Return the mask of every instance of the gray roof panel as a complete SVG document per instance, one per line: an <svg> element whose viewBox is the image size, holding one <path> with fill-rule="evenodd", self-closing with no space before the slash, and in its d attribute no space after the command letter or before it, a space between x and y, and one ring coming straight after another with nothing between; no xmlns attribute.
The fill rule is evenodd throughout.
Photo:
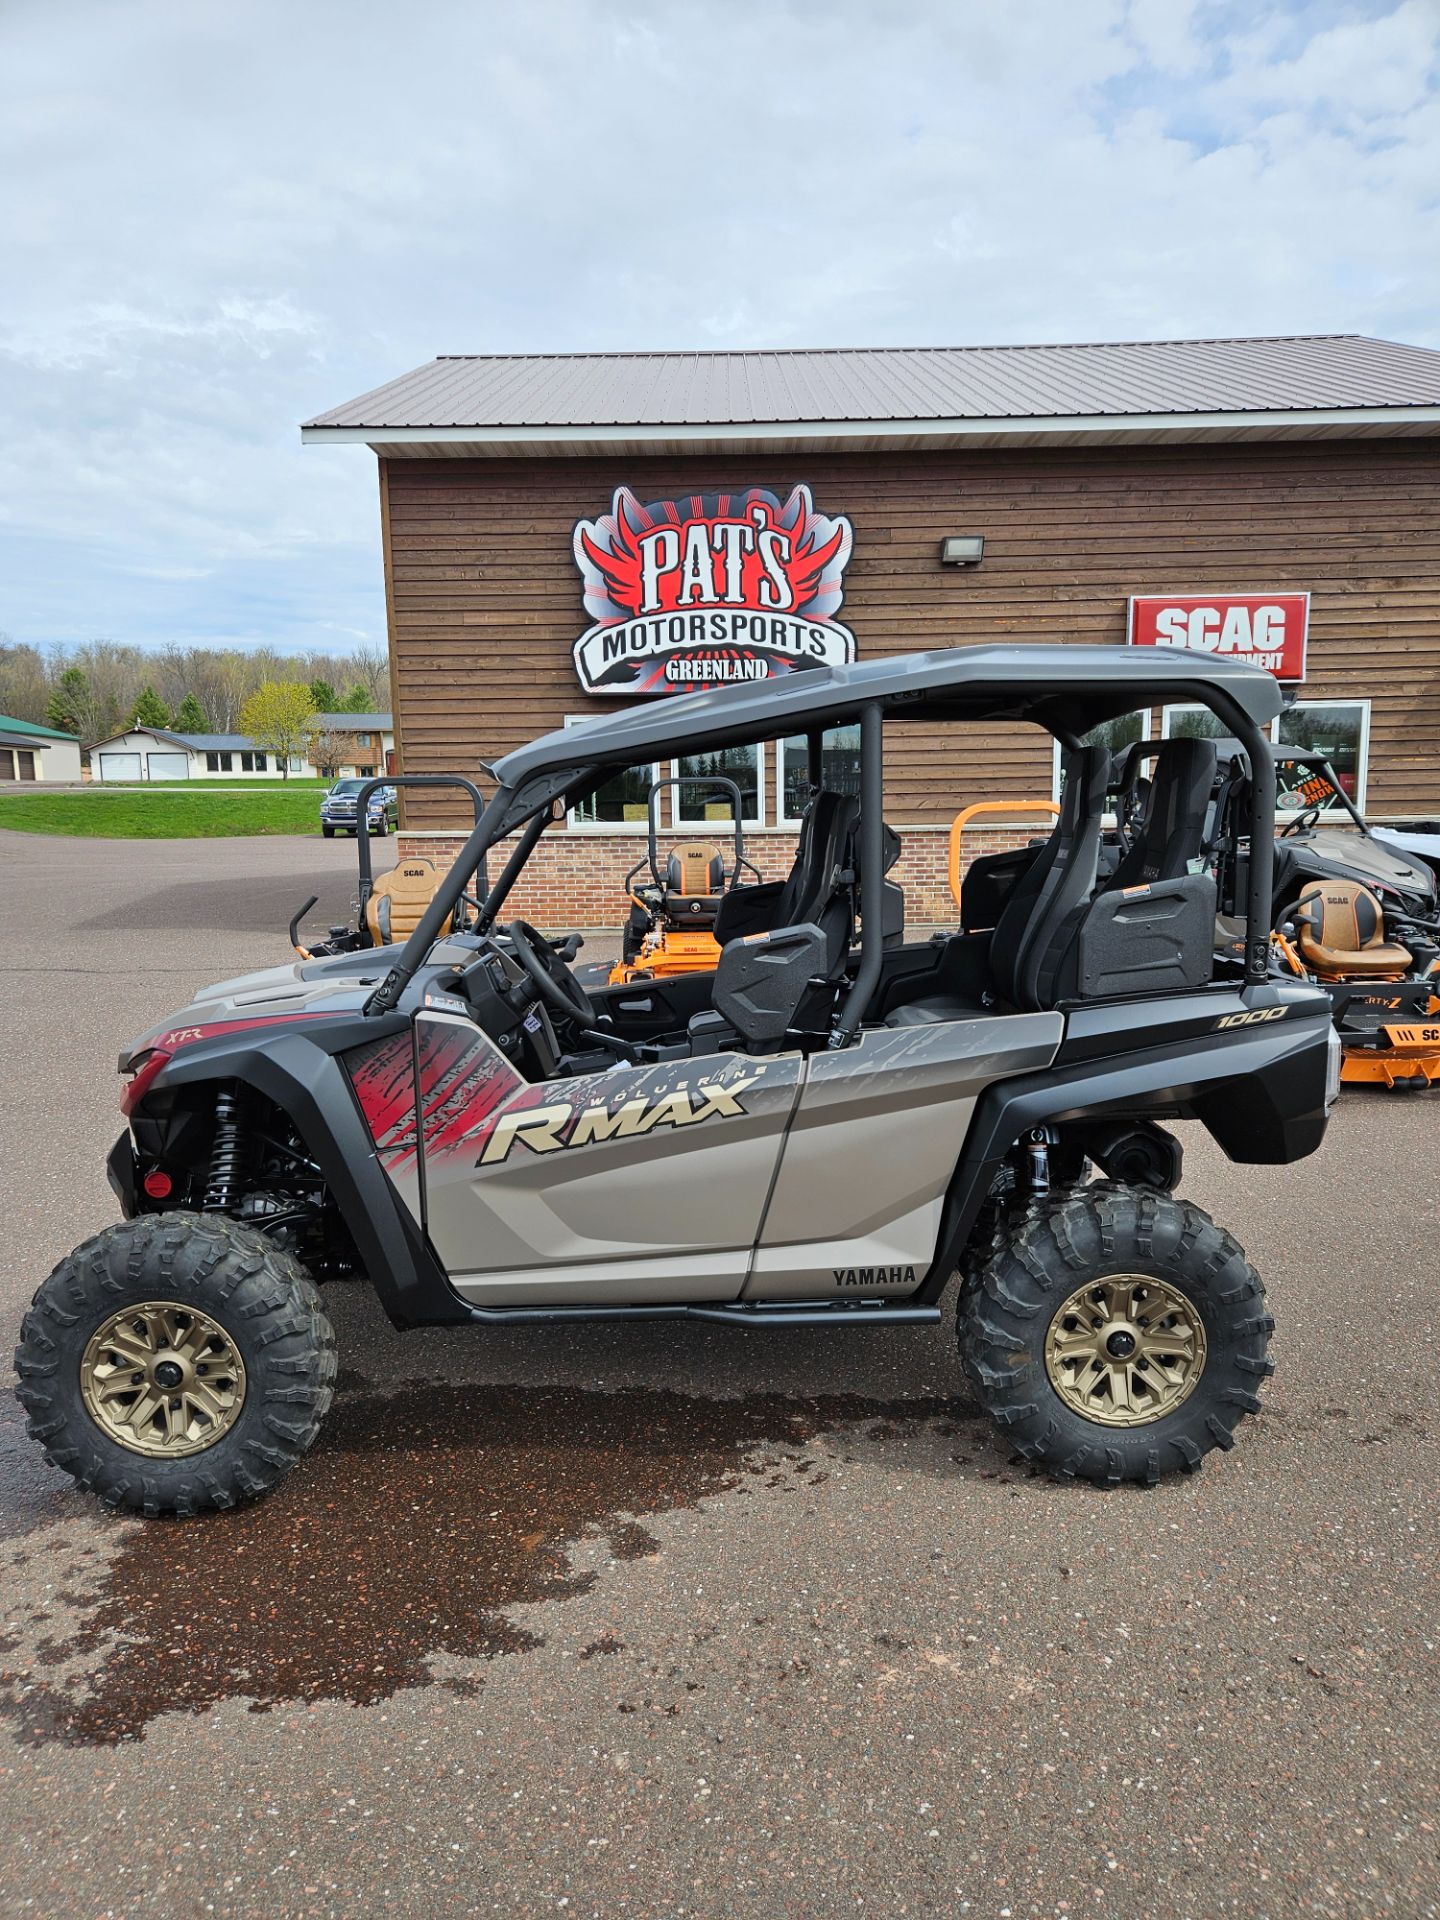
<svg viewBox="0 0 1440 1920"><path fill-rule="evenodd" d="M1440 406L1440 351L1352 334L1269 338L992 347L442 357L307 422L308 429L594 428L1056 418L1428 407Z"/></svg>
<svg viewBox="0 0 1440 1920"><path fill-rule="evenodd" d="M847 666L810 669L775 679L662 698L546 734L494 763L494 777L512 788L563 769L648 764L672 754L776 738L853 720L863 707L878 702L897 721L954 721L1027 720L1054 730L1080 733L1108 719L1153 705L1232 702L1253 722L1264 725L1281 710L1280 686L1269 674L1226 657L1145 647L1033 644L965 646L885 657Z"/></svg>

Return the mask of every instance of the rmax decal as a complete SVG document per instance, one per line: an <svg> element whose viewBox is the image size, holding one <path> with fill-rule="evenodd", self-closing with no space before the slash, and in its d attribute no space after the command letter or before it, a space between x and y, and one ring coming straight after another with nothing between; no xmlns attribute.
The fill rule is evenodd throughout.
<svg viewBox="0 0 1440 1920"><path fill-rule="evenodd" d="M836 1286L841 1288L858 1287L914 1285L916 1278L916 1268L912 1265L893 1265L838 1268L832 1269Z"/></svg>
<svg viewBox="0 0 1440 1920"><path fill-rule="evenodd" d="M1283 1018L1288 1010L1284 1006L1269 1008L1253 1009L1224 1016L1216 1024L1216 1030L1224 1030L1255 1025Z"/></svg>
<svg viewBox="0 0 1440 1920"><path fill-rule="evenodd" d="M560 1102L500 1114L476 1164L482 1166L506 1160L517 1143L538 1154L611 1140L633 1138L663 1127L687 1127L717 1116L743 1117L747 1110L739 1095L763 1077L758 1074L724 1084L701 1082L693 1090L683 1089L649 1099L637 1096L615 1107L605 1102L579 1108Z"/></svg>

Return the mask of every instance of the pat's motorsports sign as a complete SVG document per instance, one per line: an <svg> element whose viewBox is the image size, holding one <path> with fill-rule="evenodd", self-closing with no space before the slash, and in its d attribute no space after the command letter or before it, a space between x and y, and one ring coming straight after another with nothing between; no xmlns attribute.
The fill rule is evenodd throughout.
<svg viewBox="0 0 1440 1920"><path fill-rule="evenodd" d="M1302 681L1305 676L1309 597L1307 592L1229 595L1155 595L1130 598L1128 640L1131 645L1157 646L1230 656L1267 671L1281 681Z"/></svg>
<svg viewBox="0 0 1440 1920"><path fill-rule="evenodd" d="M843 575L854 545L850 520L817 511L809 487L797 484L784 502L766 489L701 494L644 503L627 487L616 488L609 513L576 523L573 551L584 582L584 606L594 622L573 645L580 685L590 694L630 696L692 691L728 682L761 680L811 668L850 663L856 658L853 635L835 617L843 601Z"/></svg>

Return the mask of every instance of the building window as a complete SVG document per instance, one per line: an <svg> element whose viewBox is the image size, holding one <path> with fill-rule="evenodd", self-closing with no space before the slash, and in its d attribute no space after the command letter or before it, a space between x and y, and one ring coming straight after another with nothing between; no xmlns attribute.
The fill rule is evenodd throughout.
<svg viewBox="0 0 1440 1920"><path fill-rule="evenodd" d="M792 736L779 743L776 750L777 825L797 825L807 806L811 789L809 776L807 739L803 736ZM860 726L856 723L827 730L822 737L819 785L827 791L856 795L860 792Z"/></svg>
<svg viewBox="0 0 1440 1920"><path fill-rule="evenodd" d="M1367 783L1370 713L1370 700L1321 700L1300 701L1286 706L1267 730L1277 749L1293 747L1326 754L1342 788L1357 808L1364 810ZM1205 708L1167 707L1162 714L1162 736L1228 738L1227 728ZM1279 811L1294 812L1281 795Z"/></svg>
<svg viewBox="0 0 1440 1920"><path fill-rule="evenodd" d="M1218 716L1207 708L1196 706L1167 706L1162 711L1162 738L1193 739L1224 739L1233 737L1229 728Z"/></svg>
<svg viewBox="0 0 1440 1920"><path fill-rule="evenodd" d="M1100 745L1107 747L1113 756L1124 752L1137 742L1151 738L1151 716L1148 710L1121 716L1093 728L1081 738L1086 746ZM1063 785L1063 777L1060 742L1055 741L1052 752L1052 800L1059 802Z"/></svg>
<svg viewBox="0 0 1440 1920"><path fill-rule="evenodd" d="M304 763L303 759L299 756L295 755L290 755L288 762L288 768L290 772L295 773L303 771Z"/></svg>
<svg viewBox="0 0 1440 1920"><path fill-rule="evenodd" d="M232 769L232 756L230 752L226 751L215 752L207 751L205 756L207 772L211 773L224 772L229 773Z"/></svg>
<svg viewBox="0 0 1440 1920"><path fill-rule="evenodd" d="M359 732L356 737L357 747L361 749L369 749L372 744L372 739L370 734L366 732Z"/></svg>
<svg viewBox="0 0 1440 1920"><path fill-rule="evenodd" d="M357 767L357 773L359 777L364 778L374 777L376 770L374 765L362 765Z"/></svg>
<svg viewBox="0 0 1440 1920"><path fill-rule="evenodd" d="M734 781L740 790L744 825L761 825L761 802L764 780L764 750L758 745L734 746L688 755L672 763L673 774L680 777L723 777ZM731 797L719 789L708 795L701 788L672 789L672 816L676 826L695 826L732 819Z"/></svg>
<svg viewBox="0 0 1440 1920"><path fill-rule="evenodd" d="M241 751L240 755L241 771L248 773L265 773L267 769L267 755L262 752Z"/></svg>
<svg viewBox="0 0 1440 1920"><path fill-rule="evenodd" d="M567 813L567 823L572 826L585 827L627 825L644 826L647 818L648 799L652 783L658 776L654 766L645 765L624 769L611 774L597 791ZM565 716L565 729L584 724L596 716L592 715Z"/></svg>
<svg viewBox="0 0 1440 1920"><path fill-rule="evenodd" d="M1278 748L1289 746L1326 754L1341 787L1357 808L1363 811L1367 785L1370 701L1301 701L1282 710L1271 731Z"/></svg>

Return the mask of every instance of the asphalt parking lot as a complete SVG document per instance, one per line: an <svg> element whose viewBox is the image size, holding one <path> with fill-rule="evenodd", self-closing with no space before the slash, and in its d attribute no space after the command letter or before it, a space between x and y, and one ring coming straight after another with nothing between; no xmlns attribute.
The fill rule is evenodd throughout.
<svg viewBox="0 0 1440 1920"><path fill-rule="evenodd" d="M242 1513L181 1525L121 1521L70 1490L27 1439L8 1386L0 1402L0 1768L0 1912L7 1916L733 1915L1219 1916L1419 1916L1437 1913L1437 1685L1436 1138L1435 1103L1348 1094L1320 1155L1291 1169L1233 1169L1188 1127L1186 1191L1234 1229L1266 1279L1278 1325L1265 1413L1193 1480L1113 1493L1052 1485L1011 1464L962 1386L948 1329L754 1335L661 1326L395 1336L360 1286L332 1288L342 1386L320 1447L275 1497ZM91 842L1 834L0 1332L7 1351L30 1292L70 1245L115 1217L102 1160L118 1130L116 1051L205 980L287 957L284 920L309 892L323 893L311 925L345 914L355 850L316 841Z"/></svg>

